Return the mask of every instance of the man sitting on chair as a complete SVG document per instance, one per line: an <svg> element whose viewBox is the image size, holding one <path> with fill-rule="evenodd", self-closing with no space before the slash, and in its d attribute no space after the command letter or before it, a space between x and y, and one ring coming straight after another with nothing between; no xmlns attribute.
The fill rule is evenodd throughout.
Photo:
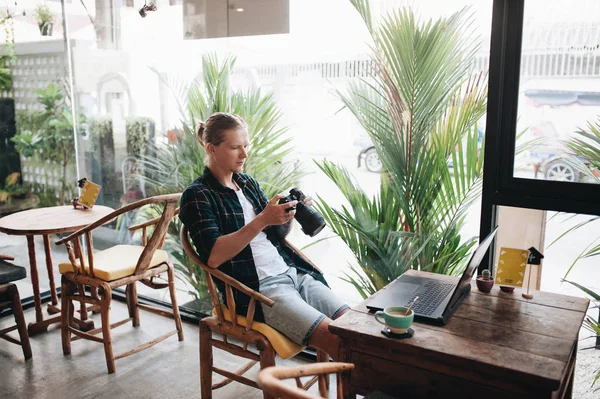
<svg viewBox="0 0 600 399"><path fill-rule="evenodd" d="M188 230L201 260L210 267L218 269L274 301L274 305L261 307L257 302L255 320L263 321L300 345L307 345L321 349L336 359L338 354L339 339L328 331L329 323L349 309L348 305L335 296L327 286L322 274L285 243L283 238L289 231L295 210L285 211L296 204L297 200L282 204L278 203L282 195L277 195L269 201L255 179L246 174L241 173L248 154L249 138L245 121L235 114L215 113L197 127L197 137L207 154L207 165L202 176L195 180L184 192L181 199L179 217ZM246 315L250 298L236 291L235 300L238 314ZM303 202L310 207L311 202L308 198Z"/></svg>

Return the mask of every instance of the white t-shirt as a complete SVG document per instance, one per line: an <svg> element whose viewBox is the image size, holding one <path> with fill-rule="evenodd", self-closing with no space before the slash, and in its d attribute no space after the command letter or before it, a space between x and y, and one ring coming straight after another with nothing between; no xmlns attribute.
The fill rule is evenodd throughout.
<svg viewBox="0 0 600 399"><path fill-rule="evenodd" d="M289 267L285 262L278 252L276 248L268 239L265 233L262 230L250 243L254 261L258 275L259 281L267 277L278 275L287 271ZM249 224L256 216L256 214L251 203L244 195L241 189L236 192L242 208L244 216L245 224Z"/></svg>

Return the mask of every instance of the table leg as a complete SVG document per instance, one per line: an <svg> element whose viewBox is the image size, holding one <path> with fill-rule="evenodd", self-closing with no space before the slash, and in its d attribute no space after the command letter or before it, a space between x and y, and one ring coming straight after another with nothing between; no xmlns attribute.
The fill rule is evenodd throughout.
<svg viewBox="0 0 600 399"><path fill-rule="evenodd" d="M39 322L43 321L42 307L41 303L41 299L37 266L35 251L34 236L32 235L26 235L27 240L28 250L30 265L32 285L33 286L34 300L36 316L36 321Z"/></svg>
<svg viewBox="0 0 600 399"><path fill-rule="evenodd" d="M42 309L39 278L35 250L34 235L26 235L27 241L31 273L31 277L33 289L36 318L35 322L29 323L28 328L28 335L32 336L39 333L47 331L49 325L62 322L60 314L46 319L44 319ZM52 304L57 304L57 295L52 270L52 258L51 258L49 237L45 234L44 239L44 244L46 252L46 262L49 274L50 284L51 288L52 302L48 307L50 313L60 313L60 309ZM75 323L84 331L93 329L94 325L92 320L76 320Z"/></svg>
<svg viewBox="0 0 600 399"><path fill-rule="evenodd" d="M51 295L51 303L56 306L58 303L58 298L54 279L53 268L53 264L51 251L50 246L50 240L49 235L43 235L44 249L45 249L46 265L48 273Z"/></svg>
<svg viewBox="0 0 600 399"><path fill-rule="evenodd" d="M352 370L341 372L341 383L342 384L338 384L338 388L341 385L342 390L344 399L356 399L356 393L352 392L350 384ZM339 354L338 352L339 359L337 361L350 363L351 357L351 352L343 343L340 345ZM339 392L338 395L339 398Z"/></svg>

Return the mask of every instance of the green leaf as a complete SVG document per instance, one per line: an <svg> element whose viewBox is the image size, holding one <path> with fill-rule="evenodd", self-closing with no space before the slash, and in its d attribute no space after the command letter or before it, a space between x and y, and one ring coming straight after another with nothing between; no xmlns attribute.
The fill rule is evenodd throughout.
<svg viewBox="0 0 600 399"><path fill-rule="evenodd" d="M578 288L583 291L597 301L600 301L600 294L597 293L588 288L585 287L575 282L570 281L563 279L561 279L561 281L566 282Z"/></svg>

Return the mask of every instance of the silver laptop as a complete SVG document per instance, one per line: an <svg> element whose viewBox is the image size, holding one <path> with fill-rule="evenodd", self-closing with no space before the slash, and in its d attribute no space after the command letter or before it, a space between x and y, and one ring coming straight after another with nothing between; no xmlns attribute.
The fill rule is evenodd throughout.
<svg viewBox="0 0 600 399"><path fill-rule="evenodd" d="M366 305L371 310L381 310L390 306L408 306L417 295L419 299L413 308L417 320L433 322L437 324L446 324L450 317L470 292L470 281L490 246L497 232L497 226L479 245L473 253L460 279L455 282L447 282L429 278L404 274L397 279L390 288L386 289Z"/></svg>

